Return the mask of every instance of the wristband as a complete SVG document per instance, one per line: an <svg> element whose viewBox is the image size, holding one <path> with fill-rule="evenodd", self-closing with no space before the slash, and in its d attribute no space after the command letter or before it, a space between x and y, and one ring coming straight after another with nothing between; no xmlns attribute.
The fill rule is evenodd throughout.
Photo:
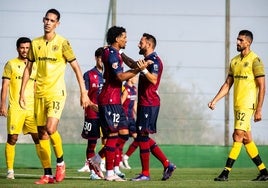
<svg viewBox="0 0 268 188"><path fill-rule="evenodd" d="M142 74L147 74L149 72L146 68L140 72L144 73Z"/></svg>

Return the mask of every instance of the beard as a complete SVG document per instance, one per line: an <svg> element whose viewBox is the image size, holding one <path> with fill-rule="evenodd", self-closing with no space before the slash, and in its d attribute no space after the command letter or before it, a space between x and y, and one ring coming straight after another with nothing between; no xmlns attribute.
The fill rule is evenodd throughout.
<svg viewBox="0 0 268 188"><path fill-rule="evenodd" d="M238 52L242 52L245 48L241 48L243 47L237 45L237 50Z"/></svg>
<svg viewBox="0 0 268 188"><path fill-rule="evenodd" d="M139 53L140 55L144 55L146 51L145 49L140 49Z"/></svg>

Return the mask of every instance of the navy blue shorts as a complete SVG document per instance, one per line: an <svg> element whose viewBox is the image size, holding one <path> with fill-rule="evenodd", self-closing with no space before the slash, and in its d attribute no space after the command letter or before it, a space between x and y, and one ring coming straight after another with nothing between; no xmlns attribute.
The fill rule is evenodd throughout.
<svg viewBox="0 0 268 188"><path fill-rule="evenodd" d="M106 136L110 133L117 133L119 130L124 129L128 129L128 124L125 113L121 104L116 105L114 104L112 105L99 105L99 116L100 118L103 135Z"/></svg>
<svg viewBox="0 0 268 188"><path fill-rule="evenodd" d="M89 119L85 118L84 123L84 124L81 135L82 137L82 138L91 140L95 140L99 138L100 138L100 126L101 128L100 120L98 119Z"/></svg>
<svg viewBox="0 0 268 188"><path fill-rule="evenodd" d="M129 134L132 135L134 133L136 133L136 122L134 118L129 118L127 119L128 123Z"/></svg>
<svg viewBox="0 0 268 188"><path fill-rule="evenodd" d="M138 104L137 113L136 127L138 135L139 134L152 134L157 132L157 127L156 127L160 106L139 106Z"/></svg>

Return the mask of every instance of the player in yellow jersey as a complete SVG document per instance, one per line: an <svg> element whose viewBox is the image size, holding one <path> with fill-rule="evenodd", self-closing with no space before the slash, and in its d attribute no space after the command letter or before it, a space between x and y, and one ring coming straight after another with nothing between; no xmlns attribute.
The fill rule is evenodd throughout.
<svg viewBox="0 0 268 188"><path fill-rule="evenodd" d="M254 116L254 123L262 120L262 109L265 93L265 74L263 62L260 59L250 48L253 40L253 35L251 31L243 30L239 32L237 39L237 51L241 52L231 60L228 75L224 83L212 101L208 103L208 107L214 110L217 102L226 95L227 95L233 84L234 86L233 97L234 119L233 145L227 159L225 167L221 174L213 180L218 181L227 181L229 173L231 170L233 165L240 153L243 144L244 145L249 156L258 168L260 172L258 176L252 181L264 181L268 180L268 175L266 167L262 161L257 148L252 138L251 130L251 126L250 124L252 116Z"/></svg>
<svg viewBox="0 0 268 188"><path fill-rule="evenodd" d="M64 78L65 70L67 63L69 63L75 73L79 86L81 95L80 96L80 102L82 107L84 108L92 104L88 97L80 67L77 61L74 53L68 40L56 33L55 30L60 23L60 14L58 10L54 9L50 9L46 13L43 19L44 35L33 40L28 55L28 62L24 72L22 82L20 94L20 105L24 108L26 95L25 90L26 84L32 71L33 64L35 63L37 67L35 103L34 111L37 123L41 150L40 151L40 157L44 170L44 174L39 181L34 182L37 184L41 184L54 183L54 179L52 174L51 161L51 154L50 141L53 147L57 162L56 168L55 179L57 182L61 182L65 176L65 164L63 158L63 153L62 140L57 128L64 106L66 98L66 90Z"/></svg>
<svg viewBox="0 0 268 188"><path fill-rule="evenodd" d="M27 54L30 48L31 40L26 37L22 37L17 40L16 44L18 55L18 57L10 60L6 63L4 69L2 77L1 100L0 111L0 115L7 117L7 140L5 150L7 170L7 179L14 179L14 167L15 151L16 143L18 139L18 135L22 132L25 134L30 134L35 144L37 153L39 157L39 141L38 137L37 128L34 117L34 88L35 80L36 68L34 67L29 81L26 86L25 92L27 97L24 99L28 102L25 110L20 107L19 102L19 95L22 79L23 72L27 62ZM8 107L6 104L7 98L8 96Z"/></svg>

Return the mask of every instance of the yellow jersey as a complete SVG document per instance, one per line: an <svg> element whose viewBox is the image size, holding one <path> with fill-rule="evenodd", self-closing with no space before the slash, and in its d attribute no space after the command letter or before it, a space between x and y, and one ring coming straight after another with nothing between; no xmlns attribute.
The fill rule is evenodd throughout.
<svg viewBox="0 0 268 188"><path fill-rule="evenodd" d="M18 58L15 58L10 60L5 64L3 73L2 78L3 79L8 79L10 80L9 87L9 109L16 109L14 110L21 109L21 108L19 104L20 91L23 73L26 66L26 63L22 60ZM36 66L33 66L32 72L26 86L25 91L26 109L29 110L33 110L34 106L34 88L36 72Z"/></svg>
<svg viewBox="0 0 268 188"><path fill-rule="evenodd" d="M66 96L66 89L64 77L65 73L66 63L71 62L76 59L73 51L68 41L63 37L57 34L56 34L51 41L47 41L42 37L37 38L32 41L32 44L28 54L28 58L31 62L35 62L37 68L36 81L36 97L57 96L61 95L62 96Z"/></svg>
<svg viewBox="0 0 268 188"><path fill-rule="evenodd" d="M257 95L258 89L256 85L255 80L256 77L265 76L265 72L263 63L258 56L258 55L252 51L244 57L242 59L240 54L236 56L231 60L228 75L233 77L234 81L234 96L233 94L234 107L243 107L248 108L255 109L257 101Z"/></svg>

